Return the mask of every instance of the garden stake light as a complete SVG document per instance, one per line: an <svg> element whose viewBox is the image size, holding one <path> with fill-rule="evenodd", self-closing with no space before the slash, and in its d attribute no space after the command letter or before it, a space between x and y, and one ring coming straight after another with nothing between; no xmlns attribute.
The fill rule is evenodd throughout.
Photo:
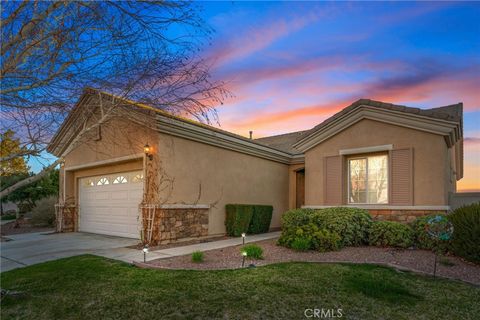
<svg viewBox="0 0 480 320"><path fill-rule="evenodd" d="M241 234L242 238L242 244L245 245L245 241L246 233L243 233Z"/></svg>
<svg viewBox="0 0 480 320"><path fill-rule="evenodd" d="M247 252L243 251L242 252L242 258L243 256L242 261L242 268L243 268L245 264L245 260L247 255Z"/></svg>
<svg viewBox="0 0 480 320"><path fill-rule="evenodd" d="M149 252L148 245L146 245L143 247L143 251L142 249L144 256L144 264L146 261L146 254Z"/></svg>

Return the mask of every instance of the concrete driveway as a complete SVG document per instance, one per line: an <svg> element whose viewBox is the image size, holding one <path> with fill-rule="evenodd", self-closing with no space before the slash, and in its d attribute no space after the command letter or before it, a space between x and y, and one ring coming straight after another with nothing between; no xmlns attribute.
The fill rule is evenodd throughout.
<svg viewBox="0 0 480 320"><path fill-rule="evenodd" d="M77 233L34 233L22 234L7 236L13 240L5 242L1 242L1 260L0 271L2 272L42 262L83 254L93 254L126 262L139 261L143 261L143 254L141 250L131 249L125 247L137 244L139 240L110 236L75 232ZM148 257L148 260L164 257L162 254L151 252Z"/></svg>

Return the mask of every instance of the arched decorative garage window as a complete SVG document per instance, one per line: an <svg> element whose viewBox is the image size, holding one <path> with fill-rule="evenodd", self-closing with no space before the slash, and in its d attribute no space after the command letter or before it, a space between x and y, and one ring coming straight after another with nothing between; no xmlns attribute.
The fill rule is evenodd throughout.
<svg viewBox="0 0 480 320"><path fill-rule="evenodd" d="M106 185L110 184L110 183L107 177L103 177L97 182L97 186Z"/></svg>
<svg viewBox="0 0 480 320"><path fill-rule="evenodd" d="M84 186L87 187L91 187L95 185L94 181L91 179L88 179L84 180Z"/></svg>
<svg viewBox="0 0 480 320"><path fill-rule="evenodd" d="M131 181L134 183L138 183L143 181L143 174L136 174Z"/></svg>
<svg viewBox="0 0 480 320"><path fill-rule="evenodd" d="M119 176L114 179L113 184L124 184L128 182L125 176Z"/></svg>

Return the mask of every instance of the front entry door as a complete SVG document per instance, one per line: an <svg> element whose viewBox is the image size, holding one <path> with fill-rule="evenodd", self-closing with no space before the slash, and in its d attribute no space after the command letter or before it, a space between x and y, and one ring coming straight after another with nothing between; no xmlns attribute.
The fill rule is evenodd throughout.
<svg viewBox="0 0 480 320"><path fill-rule="evenodd" d="M300 169L302 170L296 171L296 208L301 208L305 203L305 169Z"/></svg>

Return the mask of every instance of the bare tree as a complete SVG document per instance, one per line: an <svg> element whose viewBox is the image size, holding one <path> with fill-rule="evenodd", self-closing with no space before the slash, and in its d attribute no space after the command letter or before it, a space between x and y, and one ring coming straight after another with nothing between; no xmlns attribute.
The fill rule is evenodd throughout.
<svg viewBox="0 0 480 320"><path fill-rule="evenodd" d="M25 156L41 157L52 136L73 106L86 86L111 93L118 97L147 104L155 108L193 117L208 122L217 120L214 107L228 95L221 84L210 80L209 67L199 56L199 51L213 31L198 17L199 8L190 2L78 1L58 1L54 2L38 1L2 2L1 17L1 90L2 126L14 130L22 139L22 153L9 155L9 159ZM23 185L36 180L29 177L30 181L22 181L2 192L3 196ZM107 110L98 121L104 121L111 112ZM50 164L45 170L52 169Z"/></svg>

